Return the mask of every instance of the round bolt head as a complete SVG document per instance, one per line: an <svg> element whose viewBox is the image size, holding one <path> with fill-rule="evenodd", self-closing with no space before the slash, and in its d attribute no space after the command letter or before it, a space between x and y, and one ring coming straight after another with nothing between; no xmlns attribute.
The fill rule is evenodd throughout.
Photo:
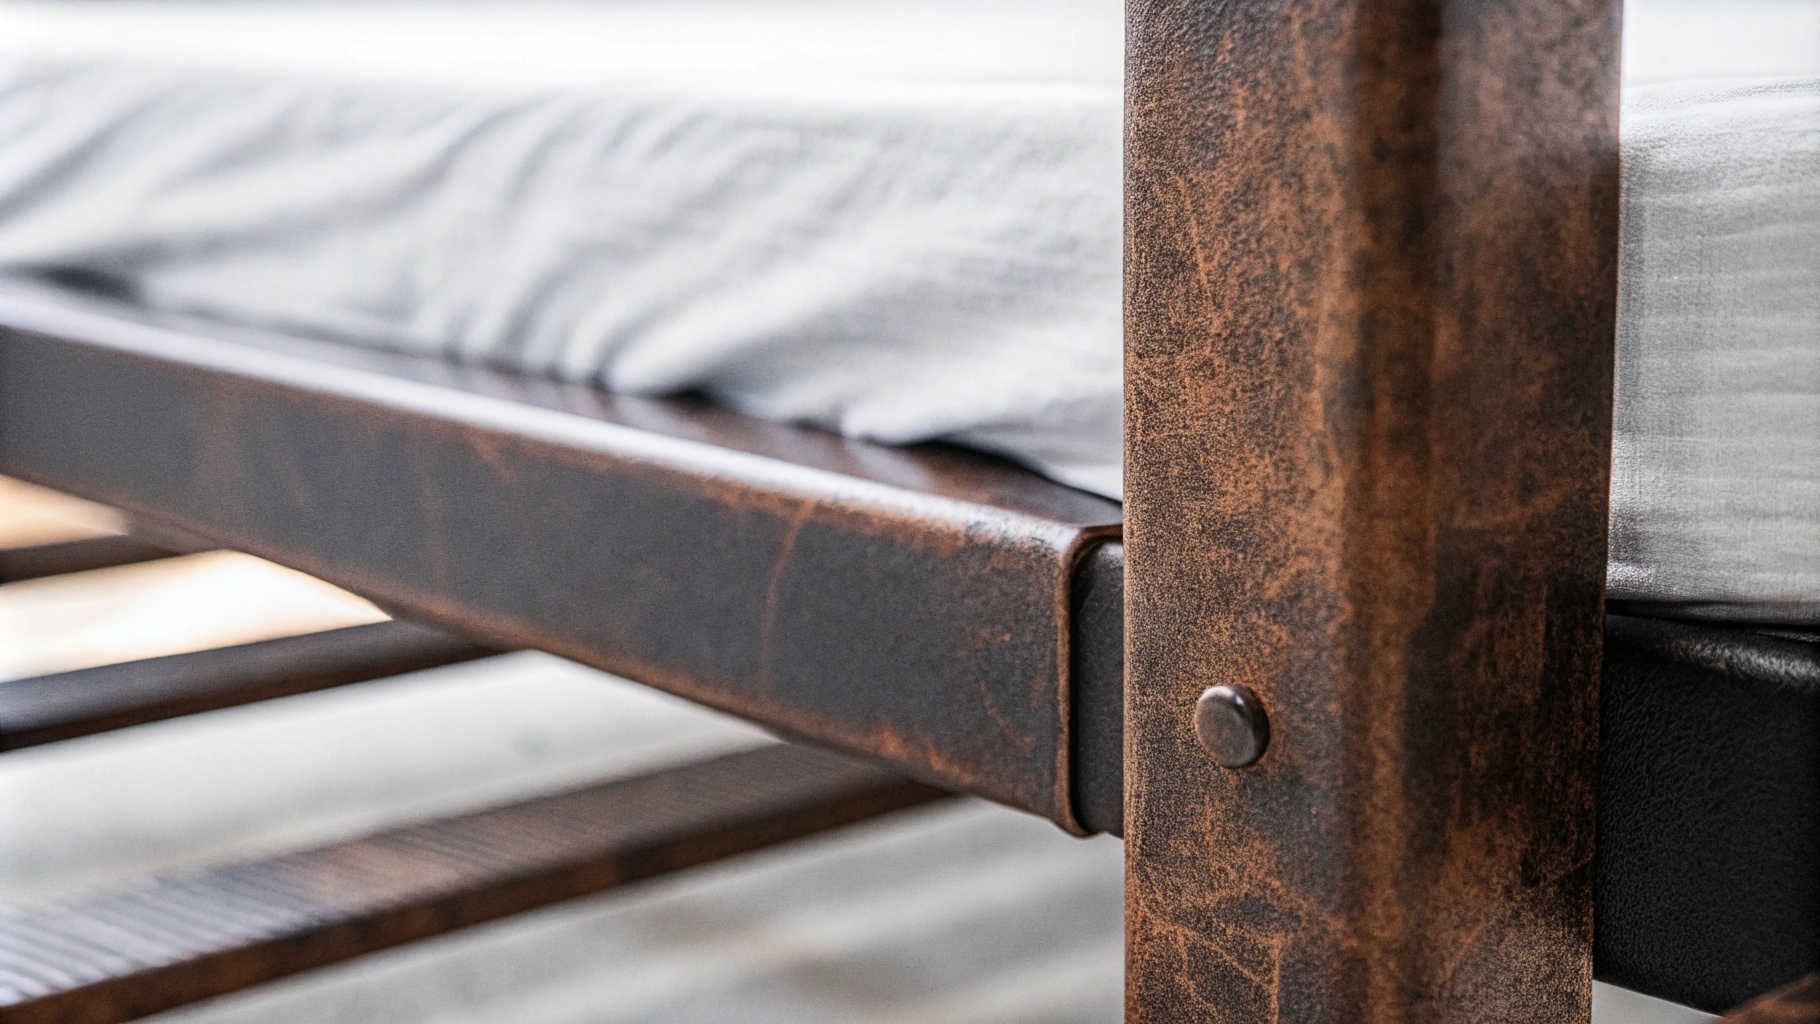
<svg viewBox="0 0 1820 1024"><path fill-rule="evenodd" d="M1242 685L1220 685L1207 688L1197 700L1194 718L1195 732L1201 743L1222 767L1237 769L1253 764L1264 754L1269 742L1269 722L1261 703L1254 692Z"/></svg>

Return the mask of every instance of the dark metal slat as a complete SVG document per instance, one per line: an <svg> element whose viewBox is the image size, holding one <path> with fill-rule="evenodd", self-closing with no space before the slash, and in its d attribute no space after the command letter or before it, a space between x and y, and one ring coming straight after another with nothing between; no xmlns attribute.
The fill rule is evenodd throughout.
<svg viewBox="0 0 1820 1024"><path fill-rule="evenodd" d="M783 743L493 810L403 828L322 848L151 881L130 894L144 927L122 930L119 892L60 901L0 914L0 1024L108 1024L135 1018L334 962L734 855L941 798L946 794L838 755Z"/></svg>
<svg viewBox="0 0 1820 1024"><path fill-rule="evenodd" d="M162 545L129 535L96 537L12 548L0 549L0 584L151 561L169 557L176 553Z"/></svg>
<svg viewBox="0 0 1820 1024"><path fill-rule="evenodd" d="M1119 507L987 457L934 446L908 451L759 420L697 402L617 397L595 388L170 319L155 321L125 308L9 285L0 298L0 469L300 569L382 603L498 646L544 649L801 736L880 759L925 781L990 797L1071 825L1068 724L1070 584L1083 551L1118 530Z"/></svg>
<svg viewBox="0 0 1820 1024"><path fill-rule="evenodd" d="M498 651L429 626L399 619L266 641L0 682L0 752L196 713L371 680L493 655Z"/></svg>

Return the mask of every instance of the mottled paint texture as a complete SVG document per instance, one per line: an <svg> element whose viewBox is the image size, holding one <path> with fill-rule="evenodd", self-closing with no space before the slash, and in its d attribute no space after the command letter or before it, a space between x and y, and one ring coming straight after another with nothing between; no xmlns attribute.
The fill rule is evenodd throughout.
<svg viewBox="0 0 1820 1024"><path fill-rule="evenodd" d="M1128 1012L1130 1022L1574 1022L1590 1014L1594 768L1616 282L1618 5L1612 0L1314 0L1207 3L1136 0L1128 20L1126 404ZM1271 748L1254 767L1232 772L1213 764L1191 730L1195 695L1216 682L1251 686L1271 715Z"/></svg>

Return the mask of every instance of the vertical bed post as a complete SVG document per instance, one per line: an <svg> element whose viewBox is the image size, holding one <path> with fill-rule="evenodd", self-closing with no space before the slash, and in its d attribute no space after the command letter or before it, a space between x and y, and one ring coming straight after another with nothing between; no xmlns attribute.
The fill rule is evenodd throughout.
<svg viewBox="0 0 1820 1024"><path fill-rule="evenodd" d="M1126 398L1127 706L1127 1019L1134 1022L1547 1022L1589 1019L1594 780L1616 288L1618 0L1130 0L1128 33ZM1267 716L1268 748L1252 766L1232 768L1263 735L1231 691L1208 694L1197 740L1196 701L1212 686L1247 687Z"/></svg>

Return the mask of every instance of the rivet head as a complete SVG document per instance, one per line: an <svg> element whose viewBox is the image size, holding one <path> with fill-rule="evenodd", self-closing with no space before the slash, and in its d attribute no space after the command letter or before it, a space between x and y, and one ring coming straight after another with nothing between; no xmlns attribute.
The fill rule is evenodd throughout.
<svg viewBox="0 0 1820 1024"><path fill-rule="evenodd" d="M1255 763L1265 752L1270 738L1268 717L1255 693L1243 685L1217 685L1206 689L1196 702L1194 720L1195 732L1201 743L1221 766L1231 769L1239 769Z"/></svg>

